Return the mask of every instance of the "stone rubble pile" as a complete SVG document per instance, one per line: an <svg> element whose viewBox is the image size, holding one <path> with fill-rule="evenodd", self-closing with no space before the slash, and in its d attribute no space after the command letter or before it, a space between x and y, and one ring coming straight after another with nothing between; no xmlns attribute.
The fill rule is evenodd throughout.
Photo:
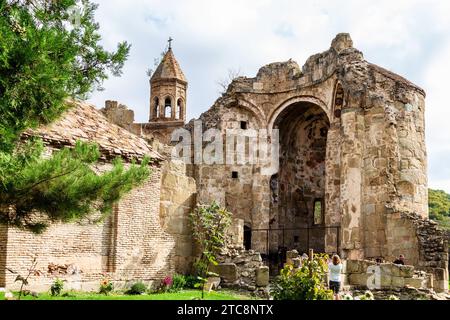
<svg viewBox="0 0 450 320"><path fill-rule="evenodd" d="M389 300L393 296L397 297L400 300L450 300L450 295L441 293L439 294L429 289L403 288L399 289L373 290L371 291L373 295L375 300ZM352 290L350 292L353 297L356 297L364 294L366 292L363 290Z"/></svg>
<svg viewBox="0 0 450 320"><path fill-rule="evenodd" d="M253 250L246 251L242 246L234 245L230 245L223 249L218 259L219 264L216 266L212 266L210 271L216 273L220 276L221 280L220 286L224 288L233 288L233 289L250 291L259 296L264 297L268 296L269 274L269 267L265 265L259 253Z"/></svg>

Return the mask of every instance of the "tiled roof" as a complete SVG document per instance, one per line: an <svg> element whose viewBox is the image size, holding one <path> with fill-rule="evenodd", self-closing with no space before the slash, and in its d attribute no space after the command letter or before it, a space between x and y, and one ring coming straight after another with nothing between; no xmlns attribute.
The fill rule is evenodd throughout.
<svg viewBox="0 0 450 320"><path fill-rule="evenodd" d="M151 77L151 81L162 79L177 79L182 81L187 82L186 78L181 69L179 64L176 59L173 53L172 49L169 49L164 56L162 60L157 68Z"/></svg>
<svg viewBox="0 0 450 320"><path fill-rule="evenodd" d="M103 159L111 159L120 156L127 160L134 158L141 159L146 155L151 157L155 161L161 160L163 157L148 145L145 140L118 126L108 121L106 117L92 105L84 102L76 101L70 101L72 107L61 116L61 118L48 125L39 128L35 130L27 130L23 135L24 138L31 136L37 136L43 139L45 143L56 147L69 146L73 146L77 140L87 141L97 143Z"/></svg>

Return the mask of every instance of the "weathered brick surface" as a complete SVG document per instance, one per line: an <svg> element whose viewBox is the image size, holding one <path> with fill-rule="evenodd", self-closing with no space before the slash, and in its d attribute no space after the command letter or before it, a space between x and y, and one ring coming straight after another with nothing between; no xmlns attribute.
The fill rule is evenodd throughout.
<svg viewBox="0 0 450 320"><path fill-rule="evenodd" d="M43 234L38 235L12 227L0 226L0 287L17 288L20 282L14 282L17 274L26 275L32 260L36 256L38 262L36 270L29 279L30 289L47 291L56 277L66 280L66 287L81 290L98 290L100 280L105 277L114 281L118 287L140 280L158 284L161 279L176 272L186 272L190 266L192 251L188 214L195 201L196 185L192 178L186 177L184 163L176 164L166 161L142 139L110 123L97 111L90 106L83 103L75 103L75 107L65 114L62 119L49 126L30 133L36 134L44 138L47 148L46 156L62 146L72 146L77 138L99 143L103 158L94 168L99 172L109 170L112 166L109 160L113 155L121 155L127 162L133 156L140 158L145 155L151 155L154 161L151 166L152 173L150 179L126 195L114 208L112 213L101 223L93 223L98 214L78 223L64 224L53 224ZM85 127L78 127L84 121ZM8 272L7 268L17 273Z"/></svg>
<svg viewBox="0 0 450 320"><path fill-rule="evenodd" d="M7 234L7 227L4 225L0 225L0 287L5 287L6 283L6 262L7 250L6 252L7 246L7 239L8 241Z"/></svg>
<svg viewBox="0 0 450 320"><path fill-rule="evenodd" d="M37 274L30 278L30 287L39 290L47 290L57 276L68 281L67 286L77 289L98 289L98 283L105 276L115 281L120 285L141 280L148 282L157 281L176 272L188 272L191 260L192 244L188 223L188 213L195 195L195 184L188 178L168 165L163 169L153 166L151 179L124 197L104 223L94 224L88 222L52 225L44 234L38 235L12 228L1 227L0 232L0 262L1 272L0 285L11 287L18 286L14 282L16 275L8 272L4 275L5 266L20 274L25 274L34 256L38 258ZM69 270L75 270L75 274L52 274L47 271L51 264L61 266L70 265ZM171 175L177 176L176 184L168 184L161 196L161 185ZM184 189L176 189L184 180L186 185ZM188 194L187 185L191 188Z"/></svg>

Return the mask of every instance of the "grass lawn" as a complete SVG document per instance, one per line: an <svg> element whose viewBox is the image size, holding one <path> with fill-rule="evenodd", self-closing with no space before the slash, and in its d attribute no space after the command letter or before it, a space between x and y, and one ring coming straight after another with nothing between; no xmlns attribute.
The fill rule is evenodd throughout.
<svg viewBox="0 0 450 320"><path fill-rule="evenodd" d="M68 292L68 296L53 297L48 293L41 293L37 299L31 296L22 297L22 300L192 300L201 298L201 291L197 290L184 290L178 293L144 294L146 295L126 295L119 293L113 293L107 296L95 293L77 292ZM205 293L205 300L248 300L256 298L229 291L222 290L217 292ZM4 300L4 293L0 293L0 300Z"/></svg>

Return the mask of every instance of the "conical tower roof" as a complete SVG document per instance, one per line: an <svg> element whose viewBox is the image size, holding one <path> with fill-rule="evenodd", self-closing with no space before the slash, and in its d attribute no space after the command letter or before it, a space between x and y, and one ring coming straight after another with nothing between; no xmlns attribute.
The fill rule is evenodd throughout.
<svg viewBox="0 0 450 320"><path fill-rule="evenodd" d="M177 79L187 83L186 78L181 69L179 64L176 59L171 48L169 48L159 65L153 74L151 78L151 82L162 79Z"/></svg>

